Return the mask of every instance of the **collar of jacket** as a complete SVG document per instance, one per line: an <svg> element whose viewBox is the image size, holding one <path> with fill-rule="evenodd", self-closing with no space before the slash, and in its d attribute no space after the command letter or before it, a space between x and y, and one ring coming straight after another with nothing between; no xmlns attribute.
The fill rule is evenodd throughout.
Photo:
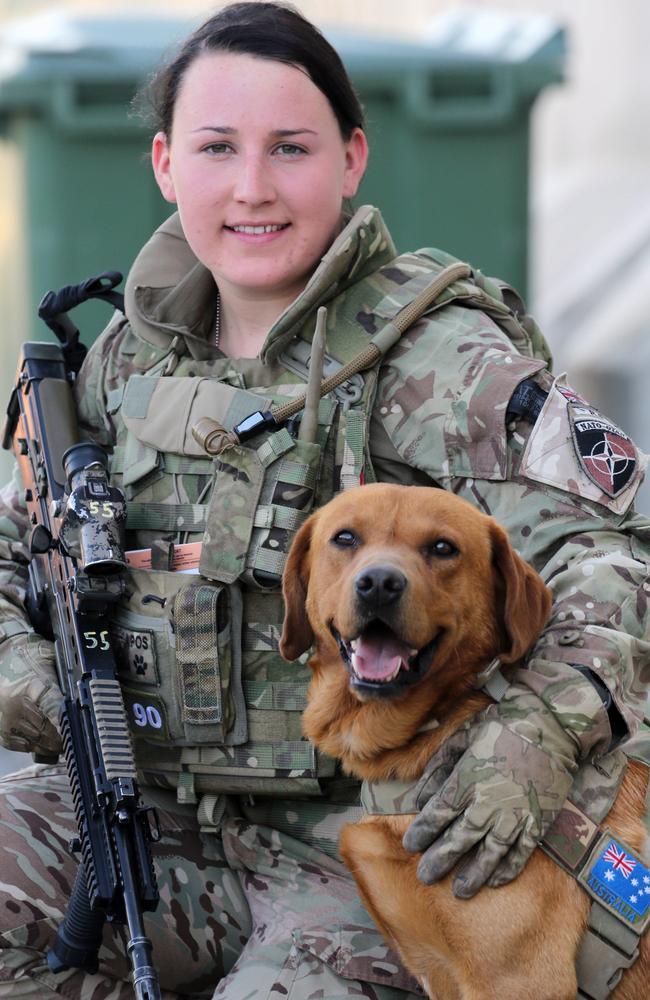
<svg viewBox="0 0 650 1000"><path fill-rule="evenodd" d="M135 335L158 348L168 348L175 336L182 336L191 355L198 360L206 360L216 353L210 343L214 317L216 289L211 272L195 258L184 236L179 217L176 212L159 227L137 257L128 277L125 292L126 312ZM378 208L363 205L345 225L323 258L303 291L284 311L269 332L261 351L261 360L265 363L274 359L318 306L325 304L346 289L392 260L397 252Z"/></svg>

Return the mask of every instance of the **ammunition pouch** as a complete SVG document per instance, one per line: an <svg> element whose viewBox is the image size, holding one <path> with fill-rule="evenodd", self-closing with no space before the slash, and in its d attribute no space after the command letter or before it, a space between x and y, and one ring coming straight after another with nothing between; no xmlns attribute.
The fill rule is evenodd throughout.
<svg viewBox="0 0 650 1000"><path fill-rule="evenodd" d="M131 569L127 578L130 594L129 608L117 608L112 625L112 633L125 701L134 735L149 741L179 745L236 744L245 742L247 736L241 673L242 598L238 586L213 585L201 580L195 584L185 573Z"/></svg>
<svg viewBox="0 0 650 1000"><path fill-rule="evenodd" d="M285 663L276 650L283 612L280 594L243 594L239 584L216 584L181 573L132 569L129 574L130 607L117 610L112 632L123 692L137 749L138 764L150 779L168 786L182 786L184 801L192 801L195 795L217 792L249 791L261 794L278 793L277 782L283 782L287 794L322 795L322 779L334 777L336 763L318 752L301 734L301 714L305 706L309 672L307 665Z"/></svg>

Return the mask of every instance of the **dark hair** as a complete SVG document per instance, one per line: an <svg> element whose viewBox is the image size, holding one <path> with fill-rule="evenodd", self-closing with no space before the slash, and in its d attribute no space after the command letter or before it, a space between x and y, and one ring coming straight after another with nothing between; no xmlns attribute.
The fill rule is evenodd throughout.
<svg viewBox="0 0 650 1000"><path fill-rule="evenodd" d="M189 66L203 53L216 51L241 53L301 67L326 97L336 117L343 139L349 139L355 127L364 127L363 110L339 55L316 27L294 8L284 3L251 1L230 4L208 19L187 38L173 59L156 74L135 103L142 109L143 102L151 108L155 128L171 135L174 109L182 81Z"/></svg>

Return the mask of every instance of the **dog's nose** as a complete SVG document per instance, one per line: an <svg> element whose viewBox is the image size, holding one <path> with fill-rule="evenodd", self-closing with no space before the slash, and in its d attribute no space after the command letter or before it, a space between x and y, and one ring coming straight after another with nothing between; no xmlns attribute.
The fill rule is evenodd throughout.
<svg viewBox="0 0 650 1000"><path fill-rule="evenodd" d="M400 598L407 586L406 576L392 567L376 566L364 570L355 577L354 588L357 595L365 604L370 604L379 607L394 603Z"/></svg>

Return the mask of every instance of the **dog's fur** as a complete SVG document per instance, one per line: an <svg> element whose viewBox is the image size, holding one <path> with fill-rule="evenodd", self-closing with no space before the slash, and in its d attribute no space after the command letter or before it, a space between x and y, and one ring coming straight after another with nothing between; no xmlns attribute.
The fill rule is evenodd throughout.
<svg viewBox="0 0 650 1000"><path fill-rule="evenodd" d="M291 661L314 645L308 705L304 715L304 732L322 751L341 760L346 771L366 780L416 779L445 739L490 700L474 687L476 676L496 655L506 664L518 661L534 643L550 612L550 594L536 573L513 551L502 528L466 502L439 489L378 484L345 492L314 514L299 531L289 554L284 579L286 614L280 650ZM376 924L432 998L447 1000L574 1000L576 995L575 956L588 919L590 900L576 882L538 849L519 877L500 889L483 888L472 900L457 900L450 889L453 873L435 885L425 886L415 877L419 856L406 853L400 841L413 816L368 816L342 830L340 851ZM399 686L410 671L400 670L397 680L364 687L345 663L339 642L358 636L373 616L385 622L412 651L424 648L437 636L432 661L415 684ZM606 824L637 852L643 848L646 769L632 761ZM612 995L617 1000L642 1000L648 996L650 977L650 937L643 936L640 957ZM375 613L359 597L376 567L398 575L386 585L400 592ZM432 717L440 721L437 729L418 731Z"/></svg>

